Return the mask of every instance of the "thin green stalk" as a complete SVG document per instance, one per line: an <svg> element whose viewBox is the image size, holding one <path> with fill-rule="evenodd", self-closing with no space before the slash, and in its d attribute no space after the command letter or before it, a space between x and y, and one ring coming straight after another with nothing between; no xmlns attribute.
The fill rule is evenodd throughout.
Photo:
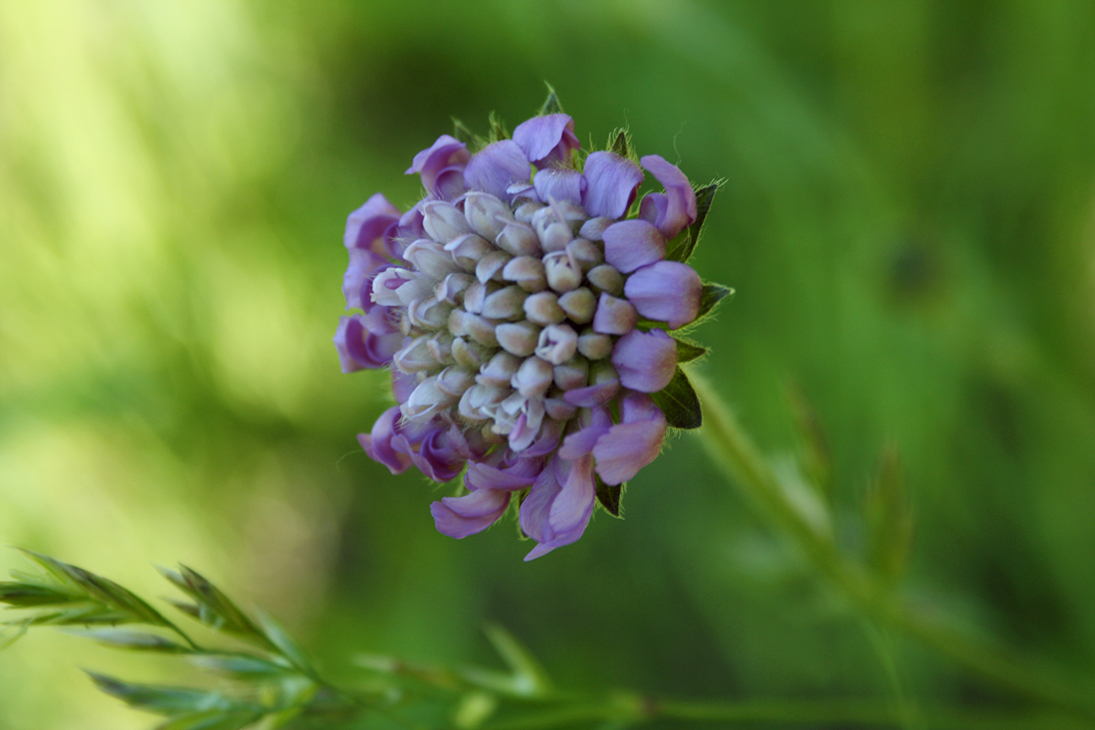
<svg viewBox="0 0 1095 730"><path fill-rule="evenodd" d="M730 702L659 700L637 697L620 697L609 701L548 708L519 717L486 724L483 730L525 730L565 726L592 721L633 723L637 724L658 720L675 720L700 723L711 722L754 725L759 723L815 725L819 723L847 726L904 727L905 718L901 709L890 704L853 700L831 701L756 701ZM1084 726L1055 714L1037 714L1019 715L943 709L923 712L923 726L938 730L1065 730Z"/></svg>
<svg viewBox="0 0 1095 730"><path fill-rule="evenodd" d="M1092 691L1084 692L1071 681L1004 648L975 641L955 629L924 615L903 601L867 571L843 555L825 532L818 530L792 500L756 447L710 384L694 374L689 375L704 407L703 443L716 463L790 542L849 600L873 618L919 640L968 669L1018 694L1064 710L1091 723L1095 723L1095 704Z"/></svg>

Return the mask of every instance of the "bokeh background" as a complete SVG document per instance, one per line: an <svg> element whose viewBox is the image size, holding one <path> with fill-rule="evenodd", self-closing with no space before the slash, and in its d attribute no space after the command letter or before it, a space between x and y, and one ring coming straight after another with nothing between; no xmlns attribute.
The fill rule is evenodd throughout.
<svg viewBox="0 0 1095 730"><path fill-rule="evenodd" d="M0 4L0 541L52 554L109 576L152 598L169 592L150 566L182 561L285 620L333 675L353 680L355 652L384 652L419 661L496 663L480 627L493 619L521 637L562 685L704 697L906 697L923 702L996 703L999 695L916 645L874 633L825 594L708 462L694 435L684 434L630 485L623 522L599 514L581 541L530 564L510 523L458 543L435 532L427 507L437 490L411 473L394 478L359 451L355 438L386 407L385 378L372 372L341 376L331 339L342 307L344 217L377 190L401 206L418 199L417 180L401 173L456 117L482 131L492 109L513 126L535 112L552 82L586 147L628 124L641 154L661 153L699 182L726 177L694 263L705 278L735 287L737 294L698 335L714 352L700 365L766 451L784 462L801 450L794 405L809 402L828 443L841 539L853 551L863 544L862 496L887 443L900 451L918 527L904 590L969 627L1069 669L1091 669L1095 645L1095 7L1086 2L730 2L700 1L261 2L246 0L9 0ZM0 725L7 730L147 728L152 722L93 690L79 667L150 680L157 667L42 630L0 655ZM0 568L22 567L8 550Z"/></svg>

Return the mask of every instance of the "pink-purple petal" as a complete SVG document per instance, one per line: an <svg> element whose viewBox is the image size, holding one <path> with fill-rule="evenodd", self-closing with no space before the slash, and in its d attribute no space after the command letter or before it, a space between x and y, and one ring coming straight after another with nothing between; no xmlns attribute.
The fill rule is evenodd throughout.
<svg viewBox="0 0 1095 730"><path fill-rule="evenodd" d="M641 207L640 215L653 223L667 239L672 239L682 230L695 222L697 215L697 205L694 191L687 177L674 165L657 155L648 155L640 159L643 168L650 172L662 185L667 192L650 194L646 199L652 199L652 203L648 205L645 198Z"/></svg>
<svg viewBox="0 0 1095 730"><path fill-rule="evenodd" d="M576 170L565 169L547 168L538 171L534 177L534 186L539 200L545 203L562 202L570 202L580 206L583 191L587 185L582 173Z"/></svg>
<svg viewBox="0 0 1095 730"><path fill-rule="evenodd" d="M541 169L549 165L567 165L570 161L572 151L581 147L574 131L574 123L570 116L562 113L535 117L524 122L515 128L512 136L514 141L521 149L528 160Z"/></svg>
<svg viewBox="0 0 1095 730"><path fill-rule="evenodd" d="M367 202L348 216L344 237L344 245L351 249L355 248L370 250L379 255L384 255L387 251L386 239L390 239L395 233L395 229L399 222L401 214L380 192L371 196Z"/></svg>
<svg viewBox="0 0 1095 730"><path fill-rule="evenodd" d="M443 534L458 539L481 532L486 529L500 518L508 506L511 493L487 489L481 489L461 497L445 497L439 502L432 503L430 509L435 521L436 529Z"/></svg>
<svg viewBox="0 0 1095 730"><path fill-rule="evenodd" d="M630 480L645 466L653 461L660 452L667 428L665 417L651 402L649 409L643 409L645 418L629 421L614 425L598 439L593 449L597 474L606 484L616 485Z"/></svg>
<svg viewBox="0 0 1095 730"><path fill-rule="evenodd" d="M460 173L471 157L464 144L450 135L441 135L431 147L418 153L414 158L411 166L405 174L419 173L424 187L434 196L444 199L450 199L441 194L438 187L439 180L447 175L446 193L451 191L453 173Z"/></svg>
<svg viewBox="0 0 1095 730"><path fill-rule="evenodd" d="M617 222L605 229L603 235L606 262L622 273L630 273L642 267L663 259L665 255L665 240L657 228L649 222L641 219L632 219Z"/></svg>
<svg viewBox="0 0 1095 730"><path fill-rule="evenodd" d="M677 359L676 341L662 330L656 329L647 332L635 330L621 337L615 344L610 361L617 371L621 384L626 388L646 393L652 393L660 391L671 381L675 371Z"/></svg>
<svg viewBox="0 0 1095 730"><path fill-rule="evenodd" d="M412 459L406 454L396 451L392 444L393 440L398 434L398 425L401 415L399 407L393 407L384 412L375 423L370 434L359 434L358 439L362 447L370 458L388 467L392 475L401 473L412 465Z"/></svg>
<svg viewBox="0 0 1095 730"><path fill-rule="evenodd" d="M531 166L518 145L511 140L502 140L489 145L473 156L464 171L465 181L469 189L483 191L508 202L512 197L506 190L514 183L528 183L531 176Z"/></svg>
<svg viewBox="0 0 1095 730"><path fill-rule="evenodd" d="M637 189L643 178L642 170L633 161L611 152L601 151L591 153L586 159L583 171L587 186L582 198L582 204L591 217L606 217L616 220L624 215L634 200Z"/></svg>
<svg viewBox="0 0 1095 730"><path fill-rule="evenodd" d="M688 265L678 262L663 260L636 270L625 282L625 295L643 318L667 323L674 330L693 321L698 314L703 285L698 274Z"/></svg>

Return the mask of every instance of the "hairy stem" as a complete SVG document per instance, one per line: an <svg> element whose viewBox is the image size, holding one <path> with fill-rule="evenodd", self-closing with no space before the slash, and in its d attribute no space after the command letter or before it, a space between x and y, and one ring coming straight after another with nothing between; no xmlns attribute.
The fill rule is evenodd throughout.
<svg viewBox="0 0 1095 730"><path fill-rule="evenodd" d="M852 603L876 620L915 638L977 674L1020 695L1061 709L1089 722L1095 722L1095 704L1092 691L1086 692L1056 672L1041 666L1002 647L976 641L940 620L926 615L898 597L882 582L840 552L827 533L818 530L792 500L756 447L712 386L700 377L689 375L704 407L704 425L700 432L704 445L715 462L774 525L777 531L804 554L818 572L824 576Z"/></svg>

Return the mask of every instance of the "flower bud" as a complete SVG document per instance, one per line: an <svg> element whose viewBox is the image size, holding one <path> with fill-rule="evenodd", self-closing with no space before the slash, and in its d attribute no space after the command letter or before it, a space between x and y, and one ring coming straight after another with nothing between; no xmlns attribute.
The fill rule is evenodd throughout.
<svg viewBox="0 0 1095 730"><path fill-rule="evenodd" d="M606 292L614 296L621 296L624 292L625 281L623 276L613 267L607 264L603 264L595 267L587 273L587 277L597 293Z"/></svg>
<svg viewBox="0 0 1095 730"><path fill-rule="evenodd" d="M510 254L504 251L494 250L482 257L478 262L475 268L476 276L478 280L484 283L492 279L501 280L503 271L505 266L512 258Z"/></svg>
<svg viewBox="0 0 1095 730"><path fill-rule="evenodd" d="M542 251L537 235L529 225L519 221L507 224L495 240L496 245L503 250L515 256L531 255L536 256L541 255Z"/></svg>
<svg viewBox="0 0 1095 730"><path fill-rule="evenodd" d="M514 220L513 216L508 206L493 195L475 191L471 191L465 196L464 205L464 212L466 220L475 231L488 240L494 240L500 233L507 223Z"/></svg>
<svg viewBox="0 0 1095 730"><path fill-rule="evenodd" d="M560 305L557 295L549 290L529 295L523 302L523 308L526 318L533 323L541 325L557 324L566 319L566 313Z"/></svg>
<svg viewBox="0 0 1095 730"><path fill-rule="evenodd" d="M528 294L518 286L512 285L503 288L487 296L483 304L482 315L494 319L517 319L523 312L523 304Z"/></svg>
<svg viewBox="0 0 1095 730"><path fill-rule="evenodd" d="M580 353L591 361L599 360L607 357L611 354L613 346L612 338L607 335L594 332L591 328L587 328L578 338L577 348Z"/></svg>
<svg viewBox="0 0 1095 730"><path fill-rule="evenodd" d="M632 331L638 319L636 310L627 300L617 298L602 292L594 317L593 324L594 331L602 334L617 335L622 335Z"/></svg>
<svg viewBox="0 0 1095 730"><path fill-rule="evenodd" d="M536 397L542 397L547 391L553 380L553 366L539 357L528 357L522 363L518 370L512 377L510 384L523 396L527 398Z"/></svg>
<svg viewBox="0 0 1095 730"><path fill-rule="evenodd" d="M564 251L559 251L545 255L543 260L547 281L550 288L561 293L577 288L581 284L582 276L580 269Z"/></svg>
<svg viewBox="0 0 1095 730"><path fill-rule="evenodd" d="M569 325L562 324L547 326L540 332L536 349L537 356L554 365L559 365L573 357L577 348L577 334Z"/></svg>
<svg viewBox="0 0 1095 730"><path fill-rule="evenodd" d="M466 271L474 271L479 260L493 250L489 242L475 233L470 233L453 239L445 244L444 249L449 252L458 266Z"/></svg>
<svg viewBox="0 0 1095 730"><path fill-rule="evenodd" d="M566 293L559 297L558 303L561 308L572 321L578 324L586 324L592 321L597 305L597 299L588 288L581 287Z"/></svg>
<svg viewBox="0 0 1095 730"><path fill-rule="evenodd" d="M519 256L510 260L503 269L503 279L517 284L527 291L532 292L537 292L547 288L547 283L543 263L540 258L529 256Z"/></svg>
<svg viewBox="0 0 1095 730"><path fill-rule="evenodd" d="M458 237L473 232L463 214L450 203L442 201L432 201L422 206L423 216L423 227L432 239L443 244L447 243Z"/></svg>
<svg viewBox="0 0 1095 730"><path fill-rule="evenodd" d="M496 327L495 335L497 344L507 351L520 357L526 357L533 354L536 349L540 328L528 322L518 322L501 324Z"/></svg>

